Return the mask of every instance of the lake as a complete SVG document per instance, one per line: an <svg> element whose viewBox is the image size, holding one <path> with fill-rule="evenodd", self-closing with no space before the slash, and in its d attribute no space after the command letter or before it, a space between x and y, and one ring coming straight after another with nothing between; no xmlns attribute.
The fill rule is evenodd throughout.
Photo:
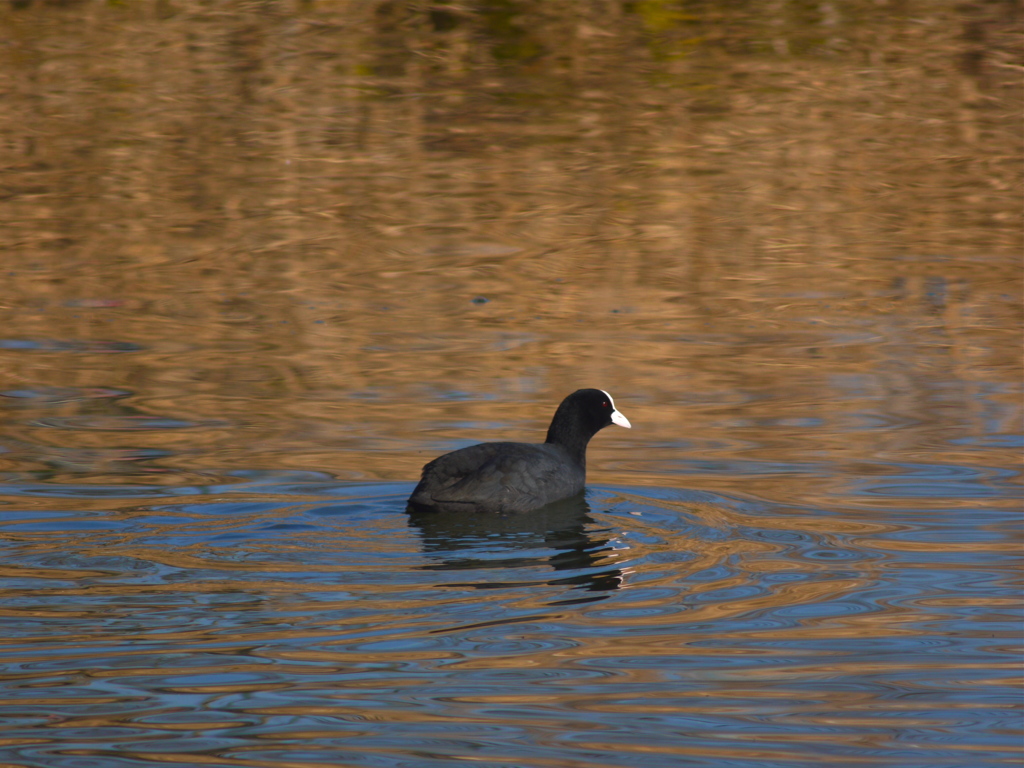
<svg viewBox="0 0 1024 768"><path fill-rule="evenodd" d="M821 3L260 1L14 2L0 7L0 136L0 765L18 768L148 768L159 766L426 768L790 768L827 764L900 768L996 768L1021 761L1021 299L1019 7L906 0ZM590 443L587 496L520 516L408 515L404 505L423 464L441 453L485 440L541 441L557 402L580 386L607 389L633 429L605 429Z"/></svg>

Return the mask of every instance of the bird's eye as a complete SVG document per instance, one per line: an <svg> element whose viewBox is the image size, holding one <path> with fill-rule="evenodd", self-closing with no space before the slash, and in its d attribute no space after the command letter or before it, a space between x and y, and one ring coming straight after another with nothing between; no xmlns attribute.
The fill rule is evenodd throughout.
<svg viewBox="0 0 1024 768"><path fill-rule="evenodd" d="M608 407L609 405L610 404L606 401L603 401L602 403L602 407Z"/></svg>

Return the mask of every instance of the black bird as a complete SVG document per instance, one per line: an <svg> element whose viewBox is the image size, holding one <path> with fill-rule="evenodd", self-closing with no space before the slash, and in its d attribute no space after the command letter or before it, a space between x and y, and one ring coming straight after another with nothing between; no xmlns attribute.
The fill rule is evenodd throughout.
<svg viewBox="0 0 1024 768"><path fill-rule="evenodd" d="M555 412L544 443L489 442L471 446L440 456L424 466L421 479L408 500L408 511L479 512L517 513L530 511L582 492L585 482L585 455L588 442L601 429L613 423L630 429L630 423L615 407L611 396L602 389L581 389L566 397Z"/></svg>

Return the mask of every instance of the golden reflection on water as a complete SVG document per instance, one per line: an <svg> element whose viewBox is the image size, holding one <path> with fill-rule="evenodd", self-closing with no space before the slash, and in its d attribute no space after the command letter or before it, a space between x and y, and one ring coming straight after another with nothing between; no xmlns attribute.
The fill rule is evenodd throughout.
<svg viewBox="0 0 1024 768"><path fill-rule="evenodd" d="M265 2L16 2L0 5L3 169L0 214L0 470L12 478L0 540L18 556L5 564L1 616L23 634L0 639L15 672L0 674L18 718L62 711L0 749L59 742L62 758L132 757L152 764L318 766L349 756L387 761L466 741L495 749L456 757L534 765L579 764L578 738L593 766L667 765L679 759L787 766L815 761L896 766L912 750L939 765L969 754L1007 764L992 715L1006 704L1008 597L972 584L1005 581L1001 557L1016 551L999 517L1019 502L1005 490L1018 471L1020 276L1019 10L1014 3L859 2L746 4ZM396 488L334 493L322 488L245 486L245 472L322 471L334 480L412 481L426 458L470 440L540 438L560 397L581 385L609 389L636 428L595 438L588 463L600 494L568 543L513 531L486 531L407 525ZM713 490L751 503L644 495L656 487ZM158 734L212 740L179 753L140 750ZM84 729L131 728L116 751ZM359 744L310 758L311 742Z"/></svg>

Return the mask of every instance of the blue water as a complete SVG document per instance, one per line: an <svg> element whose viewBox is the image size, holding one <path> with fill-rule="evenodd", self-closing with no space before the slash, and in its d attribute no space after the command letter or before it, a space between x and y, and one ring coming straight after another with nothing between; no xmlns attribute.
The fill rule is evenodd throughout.
<svg viewBox="0 0 1024 768"><path fill-rule="evenodd" d="M10 474L3 479L3 668L0 707L3 761L16 766L294 765L409 766L706 766L776 768L825 763L896 766L991 766L1016 764L1020 745L1019 592L1014 583L1016 497L1009 472L994 468L908 464L850 479L842 504L804 507L744 496L648 487L592 485L586 499L519 518L407 517L403 506L412 483L343 483L324 473L275 471L225 473L209 485L77 484ZM828 462L810 467L746 464L745 473L787 473L812 484Z"/></svg>

